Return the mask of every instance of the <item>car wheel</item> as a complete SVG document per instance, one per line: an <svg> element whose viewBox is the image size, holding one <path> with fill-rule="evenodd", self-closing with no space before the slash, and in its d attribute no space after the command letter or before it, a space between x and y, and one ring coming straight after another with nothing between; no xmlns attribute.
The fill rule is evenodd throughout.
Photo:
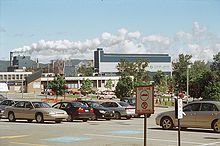
<svg viewBox="0 0 220 146"><path fill-rule="evenodd" d="M15 116L13 112L9 112L8 117L9 121L12 122L16 121Z"/></svg>
<svg viewBox="0 0 220 146"><path fill-rule="evenodd" d="M115 118L117 119L121 119L121 116L119 112L115 112Z"/></svg>
<svg viewBox="0 0 220 146"><path fill-rule="evenodd" d="M162 117L161 124L162 128L165 129L172 129L174 125L172 119L169 117L164 117L163 119Z"/></svg>
<svg viewBox="0 0 220 146"><path fill-rule="evenodd" d="M28 119L27 122L30 123L34 120L31 119Z"/></svg>
<svg viewBox="0 0 220 146"><path fill-rule="evenodd" d="M131 116L126 116L126 119L131 119Z"/></svg>
<svg viewBox="0 0 220 146"><path fill-rule="evenodd" d="M43 115L40 113L38 113L38 115L37 113L35 118L37 123L43 123L44 122Z"/></svg>
<svg viewBox="0 0 220 146"><path fill-rule="evenodd" d="M72 122L73 120L73 119L72 115L68 115L67 120L68 122Z"/></svg>
<svg viewBox="0 0 220 146"><path fill-rule="evenodd" d="M87 119L83 119L83 122L87 122Z"/></svg>
<svg viewBox="0 0 220 146"><path fill-rule="evenodd" d="M212 125L214 132L220 133L220 125L218 125L218 120L215 120L213 123L213 127Z"/></svg>
<svg viewBox="0 0 220 146"><path fill-rule="evenodd" d="M61 123L63 121L61 120L55 120L55 123Z"/></svg>

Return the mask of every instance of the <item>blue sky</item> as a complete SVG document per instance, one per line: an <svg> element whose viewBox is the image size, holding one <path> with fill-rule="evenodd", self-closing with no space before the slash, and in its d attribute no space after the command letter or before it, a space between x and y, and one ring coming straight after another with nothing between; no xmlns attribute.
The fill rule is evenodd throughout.
<svg viewBox="0 0 220 146"><path fill-rule="evenodd" d="M51 59L83 58L92 59L94 50L98 47L103 47L106 52L117 53L169 53L174 60L181 53L193 55L194 60L210 60L214 54L220 51L220 1L216 0L0 0L0 59L9 60L9 52L13 50L20 54L31 55L33 59L39 58L39 62L47 62Z"/></svg>

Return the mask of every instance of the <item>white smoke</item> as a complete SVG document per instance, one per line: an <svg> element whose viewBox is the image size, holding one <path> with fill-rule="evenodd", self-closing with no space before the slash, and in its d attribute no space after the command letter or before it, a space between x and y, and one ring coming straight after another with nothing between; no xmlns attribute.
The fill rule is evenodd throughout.
<svg viewBox="0 0 220 146"><path fill-rule="evenodd" d="M177 32L173 37L158 35L153 34L148 36L144 36L139 31L133 32L129 32L126 28L119 29L116 35L106 32L102 33L99 37L92 39L85 40L84 42L78 41L63 40L51 41L41 40L28 46L22 46L24 47L14 49L13 52L21 54L34 56L34 57L39 59L40 62L49 62L49 60L60 59L70 59L74 58L81 59L93 59L93 52L96 48L100 47L104 48L104 51L110 53L169 53L173 59L177 58L180 53L192 55L194 60L203 60L208 61L213 59L213 55L217 54L220 50L220 38L212 33L208 31L206 27L201 25L197 22L194 22L193 25L192 30L188 32L182 31Z"/></svg>

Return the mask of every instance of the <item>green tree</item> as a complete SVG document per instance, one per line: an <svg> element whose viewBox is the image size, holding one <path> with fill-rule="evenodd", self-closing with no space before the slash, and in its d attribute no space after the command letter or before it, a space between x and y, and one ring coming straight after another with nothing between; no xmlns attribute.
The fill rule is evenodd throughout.
<svg viewBox="0 0 220 146"><path fill-rule="evenodd" d="M80 90L82 93L84 95L92 92L92 81L91 81L88 79L85 80L85 78L82 82L82 86L81 86Z"/></svg>
<svg viewBox="0 0 220 146"><path fill-rule="evenodd" d="M178 60L172 62L173 71L172 76L173 74L173 79L175 83L173 84L175 84L175 88L176 92L185 91L186 91L187 85L186 87L187 81L187 68L190 64L191 66L191 61L190 61L192 57L192 55L188 55L180 54Z"/></svg>
<svg viewBox="0 0 220 146"><path fill-rule="evenodd" d="M196 61L192 64L190 69L189 70L189 95L192 97L196 98L200 98L202 96L202 92L205 90L205 86L208 85L208 82L213 79L212 78L208 64L203 61L197 60L199 61Z"/></svg>
<svg viewBox="0 0 220 146"><path fill-rule="evenodd" d="M65 94L66 87L65 84L66 82L63 76L58 75L56 76L55 76L53 81L52 81L48 84L48 88L52 89L52 91L54 91L56 95L57 98L59 94L60 95L63 96L61 95Z"/></svg>
<svg viewBox="0 0 220 146"><path fill-rule="evenodd" d="M213 59L213 63L211 65L211 70L214 75L214 81L218 81L216 82L220 81L220 51L218 54L214 55Z"/></svg>
<svg viewBox="0 0 220 146"><path fill-rule="evenodd" d="M112 90L112 84L113 84L111 79L107 80L107 81L105 85L105 89L106 88L110 90Z"/></svg>
<svg viewBox="0 0 220 146"><path fill-rule="evenodd" d="M132 95L133 89L133 82L131 77L127 76L123 76L119 79L119 83L118 81L115 91L116 96L119 98L126 97L130 97Z"/></svg>
<svg viewBox="0 0 220 146"><path fill-rule="evenodd" d="M87 67L84 65L80 66L77 70L77 74L81 74L83 76L92 76L94 71L93 67Z"/></svg>
<svg viewBox="0 0 220 146"><path fill-rule="evenodd" d="M147 70L148 62L148 61L143 59L139 59L133 62L130 62L126 60L122 59L122 61L121 59L117 66L118 71L120 76L132 76L134 77L133 82L134 80L134 84L135 86L142 85L147 85L145 84L149 83L149 78Z"/></svg>
<svg viewBox="0 0 220 146"><path fill-rule="evenodd" d="M208 86L205 87L205 89L203 97L204 99L213 100L220 100L220 82L212 83L211 81L208 85Z"/></svg>
<svg viewBox="0 0 220 146"><path fill-rule="evenodd" d="M163 72L160 70L159 69L156 73L156 74L153 75L153 80L155 85L160 85L161 81L164 80L165 76L164 72Z"/></svg>

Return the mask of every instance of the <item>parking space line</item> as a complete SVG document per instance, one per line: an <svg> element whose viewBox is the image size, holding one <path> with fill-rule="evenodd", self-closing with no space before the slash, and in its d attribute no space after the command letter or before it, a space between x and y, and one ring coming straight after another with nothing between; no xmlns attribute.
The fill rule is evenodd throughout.
<svg viewBox="0 0 220 146"><path fill-rule="evenodd" d="M17 135L15 136L0 136L0 139L8 139L19 138L28 136L30 135Z"/></svg>
<svg viewBox="0 0 220 146"><path fill-rule="evenodd" d="M218 144L220 144L220 141L216 142L210 143L199 145L200 146L210 146Z"/></svg>
<svg viewBox="0 0 220 146"><path fill-rule="evenodd" d="M126 136L122 136L108 135L93 134L84 134L90 136L104 137L115 138L119 138L132 139L143 140L143 138L139 137L134 137ZM166 142L177 143L177 140L172 140L162 139L158 139L148 138L148 140L154 141L158 141L162 142L160 141ZM203 143L194 142L186 141L181 141L181 143L192 144L201 145L202 146Z"/></svg>
<svg viewBox="0 0 220 146"><path fill-rule="evenodd" d="M12 144L26 145L33 146L50 146L50 145L36 144L28 143L14 142L9 142Z"/></svg>

